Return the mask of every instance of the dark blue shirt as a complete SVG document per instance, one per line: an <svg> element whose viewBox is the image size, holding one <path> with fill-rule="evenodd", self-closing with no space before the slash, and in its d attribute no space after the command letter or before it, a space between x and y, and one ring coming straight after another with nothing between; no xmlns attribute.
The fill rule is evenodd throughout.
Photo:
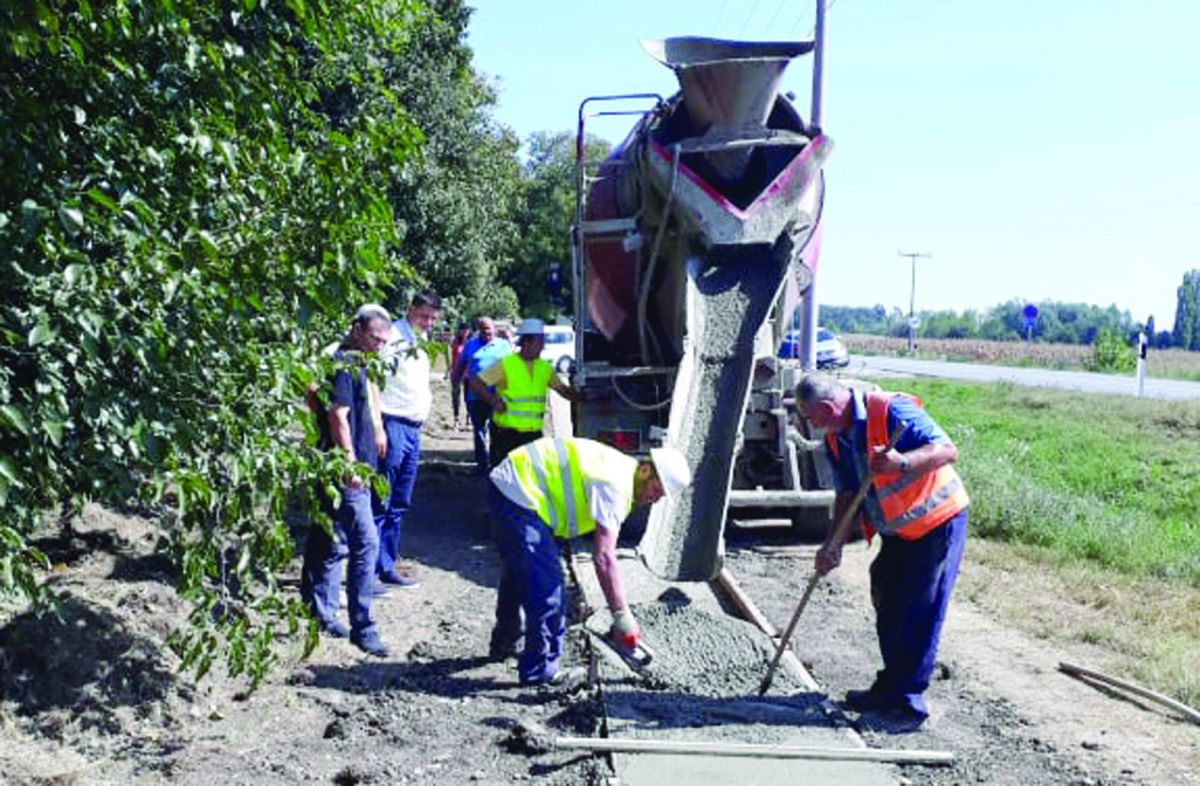
<svg viewBox="0 0 1200 786"><path fill-rule="evenodd" d="M335 372L331 381L332 390L329 400L330 408L344 406L349 408L348 417L352 443L357 460L375 470L379 464L376 451L374 426L370 406L368 381L366 368L362 366L355 367L349 357L339 352L334 356L336 360L344 362L350 361L351 365Z"/></svg>

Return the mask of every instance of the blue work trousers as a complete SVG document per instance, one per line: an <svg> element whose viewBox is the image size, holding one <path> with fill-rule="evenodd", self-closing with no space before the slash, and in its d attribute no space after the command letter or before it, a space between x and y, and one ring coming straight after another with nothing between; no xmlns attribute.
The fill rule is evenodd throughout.
<svg viewBox="0 0 1200 786"><path fill-rule="evenodd" d="M903 703L920 715L929 715L923 694L928 687L934 669L939 639L947 608L958 573L966 538L968 515L963 511L917 540L907 540L897 537L883 537L880 552L870 567L872 599L876 614L876 627L884 668L878 672L872 691L887 700Z"/></svg>
<svg viewBox="0 0 1200 786"><path fill-rule="evenodd" d="M472 427L474 447L474 456L478 472L484 475L490 468L487 442L488 432L488 424L492 416L492 408L485 402L468 394L466 401L468 414Z"/></svg>
<svg viewBox="0 0 1200 786"><path fill-rule="evenodd" d="M489 500L495 523L494 535L502 563L496 610L496 626L492 641L514 641L522 635L521 611L525 611L524 646L518 662L518 675L521 684L544 683L556 674L563 647L565 630L564 605L564 582L557 544L550 529L535 512L523 508L511 501L493 484L489 484Z"/></svg>
<svg viewBox="0 0 1200 786"><path fill-rule="evenodd" d="M383 418L387 439L387 452L380 468L387 480L390 488L388 499L383 501L373 497L374 520L379 534L379 549L375 572L382 574L393 570L399 555L402 522L410 507L418 471L420 451L420 426L409 421L385 414Z"/></svg>
<svg viewBox="0 0 1200 786"><path fill-rule="evenodd" d="M346 583L351 631L358 638L374 628L371 611L374 582L374 569L378 548L378 535L372 514L370 491L365 488L353 489L342 487L342 500L334 519L334 538L330 537L322 528L315 526L310 529L307 540L302 577L301 594L318 621L325 627L337 620L342 579L342 560L349 555L349 570Z"/></svg>

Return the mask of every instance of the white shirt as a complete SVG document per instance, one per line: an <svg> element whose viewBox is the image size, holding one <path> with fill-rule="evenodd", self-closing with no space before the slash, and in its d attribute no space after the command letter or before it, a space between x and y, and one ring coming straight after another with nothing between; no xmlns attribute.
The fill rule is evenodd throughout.
<svg viewBox="0 0 1200 786"><path fill-rule="evenodd" d="M431 365L428 355L418 344L418 338L405 317L394 321L388 342L380 354L388 368L380 390L380 401L382 413L420 423L428 418L432 405L432 393L430 385Z"/></svg>

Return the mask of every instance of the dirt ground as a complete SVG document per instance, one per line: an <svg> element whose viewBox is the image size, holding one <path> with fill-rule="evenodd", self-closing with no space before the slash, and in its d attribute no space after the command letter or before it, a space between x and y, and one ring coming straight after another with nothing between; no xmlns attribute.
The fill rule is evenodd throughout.
<svg viewBox="0 0 1200 786"><path fill-rule="evenodd" d="M593 694L576 688L522 689L516 685L514 664L486 661L498 563L488 539L483 480L471 475L469 435L449 425L446 384L438 380L438 409L423 436L425 460L402 548L423 583L377 599L375 609L391 658L372 660L345 642L325 640L306 662L291 656L255 693L216 670L199 683L176 671L177 660L162 641L187 612L172 588L170 565L150 552L155 537L149 521L89 508L75 542L59 545L50 582L65 598L65 623L33 618L14 605L0 606L0 784L297 783L499 784L526 781L551 784L606 783L611 775L604 757L547 751L522 732L531 724L566 735L597 735L600 716ZM1069 649L1025 636L959 593L944 638L937 680L930 693L934 714L927 730L904 736L863 733L871 746L950 750L960 757L952 768L896 767L898 783L1113 784L1200 784L1200 729L1157 708L1068 678L1055 670L1059 660L1102 666L1102 649ZM862 544L849 548L843 568L821 584L797 632L794 650L832 698L869 682L877 662L866 579L869 554ZM733 528L730 532L726 565L776 627L784 627L807 578L812 550L779 530ZM1021 592L1020 576L994 576L989 592Z"/></svg>

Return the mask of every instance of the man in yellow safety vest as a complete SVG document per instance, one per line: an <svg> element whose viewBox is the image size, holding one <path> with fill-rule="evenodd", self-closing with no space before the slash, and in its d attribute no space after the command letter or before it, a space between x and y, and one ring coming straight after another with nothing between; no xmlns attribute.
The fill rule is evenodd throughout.
<svg viewBox="0 0 1200 786"><path fill-rule="evenodd" d="M544 345L545 327L541 320L531 318L523 320L518 330L519 351L506 356L468 381L477 396L493 408L490 434L489 451L490 466L495 467L513 450L542 436L548 389L552 389L572 401L582 400L582 394L556 376L550 363L540 357ZM495 388L495 394L489 393L489 388Z"/></svg>
<svg viewBox="0 0 1200 786"><path fill-rule="evenodd" d="M593 533L593 562L598 580L613 616L612 637L624 647L636 649L641 631L628 605L617 564L616 545L620 527L635 505L650 505L664 496L675 496L691 483L691 471L683 454L674 447L652 448L649 459L640 461L604 444L587 439L544 437L514 450L490 474L489 500L495 523L495 538L503 562L490 650L491 657L501 659L515 652L517 642L525 638L518 666L519 681L525 685L545 684L556 677L565 632L564 585L557 542Z"/></svg>

